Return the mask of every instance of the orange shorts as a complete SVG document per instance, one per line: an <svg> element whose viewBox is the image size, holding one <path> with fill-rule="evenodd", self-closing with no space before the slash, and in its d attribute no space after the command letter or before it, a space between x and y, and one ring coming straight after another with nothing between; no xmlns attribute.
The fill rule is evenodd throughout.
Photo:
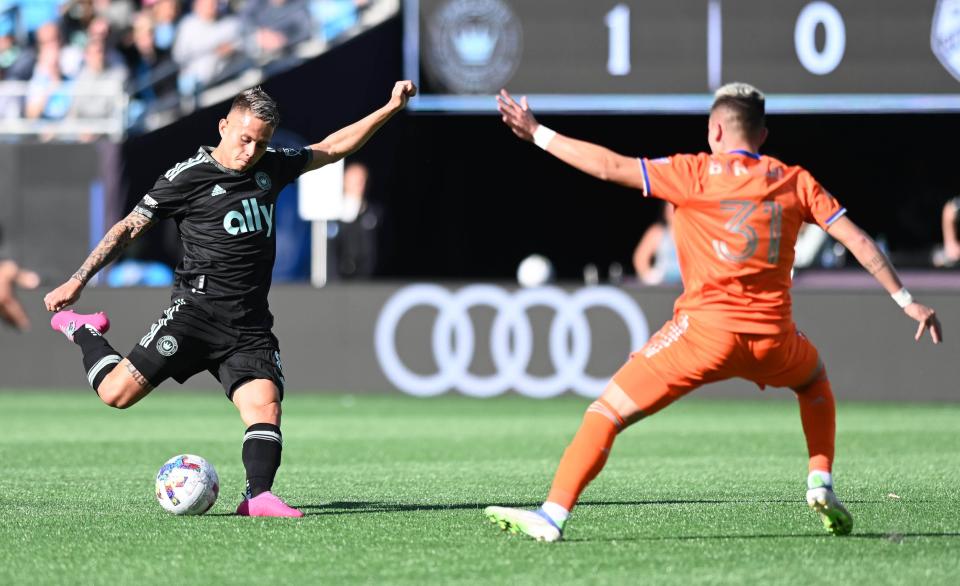
<svg viewBox="0 0 960 586"><path fill-rule="evenodd" d="M644 415L650 415L702 385L736 377L753 381L762 388L768 386L798 388L811 381L819 371L819 359L817 349L794 325L789 332L774 335L733 333L705 326L684 314L679 314L654 334L642 349L632 354L627 362L612 378L637 405Z"/></svg>

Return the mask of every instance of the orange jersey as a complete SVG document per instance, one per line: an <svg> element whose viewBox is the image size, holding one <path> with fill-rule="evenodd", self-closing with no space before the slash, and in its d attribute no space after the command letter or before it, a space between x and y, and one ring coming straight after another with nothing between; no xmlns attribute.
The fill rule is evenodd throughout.
<svg viewBox="0 0 960 586"><path fill-rule="evenodd" d="M703 323L730 332L764 334L777 334L788 331L792 323L790 289L795 243L803 222L814 223L825 229L847 211L806 170L798 166L789 166L771 157L737 151L724 154L677 155L659 159L640 159L645 195L661 198L677 206L673 226L684 292L675 304L675 313L686 313Z"/></svg>

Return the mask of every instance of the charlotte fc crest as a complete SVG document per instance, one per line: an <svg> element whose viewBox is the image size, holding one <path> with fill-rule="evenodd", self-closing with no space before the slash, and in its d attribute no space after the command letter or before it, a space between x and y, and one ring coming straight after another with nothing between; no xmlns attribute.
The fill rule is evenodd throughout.
<svg viewBox="0 0 960 586"><path fill-rule="evenodd" d="M451 93L479 94L496 92L510 80L520 63L522 52L522 30L520 21L505 0L447 0L427 20L427 34L424 66L433 81Z"/></svg>
<svg viewBox="0 0 960 586"><path fill-rule="evenodd" d="M960 81L960 0L938 0L934 14L931 35L931 47L934 54L947 71Z"/></svg>

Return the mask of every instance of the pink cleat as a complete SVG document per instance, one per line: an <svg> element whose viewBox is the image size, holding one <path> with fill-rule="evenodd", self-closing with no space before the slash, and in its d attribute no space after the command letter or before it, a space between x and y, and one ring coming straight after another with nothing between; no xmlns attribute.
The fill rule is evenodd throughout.
<svg viewBox="0 0 960 586"><path fill-rule="evenodd" d="M255 497L243 500L237 508L236 513L239 516L264 517L303 517L303 512L289 506L278 497L268 491L260 494Z"/></svg>
<svg viewBox="0 0 960 586"><path fill-rule="evenodd" d="M81 327L88 325L97 331L101 335L107 332L110 327L110 320L104 312L99 312L91 314L80 314L71 310L59 311L52 317L50 322L52 329L62 332L72 343L74 333Z"/></svg>

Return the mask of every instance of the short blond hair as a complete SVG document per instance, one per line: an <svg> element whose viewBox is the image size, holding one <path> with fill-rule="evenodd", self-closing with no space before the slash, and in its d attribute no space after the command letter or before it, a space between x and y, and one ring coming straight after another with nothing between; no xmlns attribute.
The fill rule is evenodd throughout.
<svg viewBox="0 0 960 586"><path fill-rule="evenodd" d="M716 90L711 108L711 113L722 108L727 111L729 121L739 128L748 138L757 138L765 127L765 95L753 85L741 82L734 82L724 85Z"/></svg>

